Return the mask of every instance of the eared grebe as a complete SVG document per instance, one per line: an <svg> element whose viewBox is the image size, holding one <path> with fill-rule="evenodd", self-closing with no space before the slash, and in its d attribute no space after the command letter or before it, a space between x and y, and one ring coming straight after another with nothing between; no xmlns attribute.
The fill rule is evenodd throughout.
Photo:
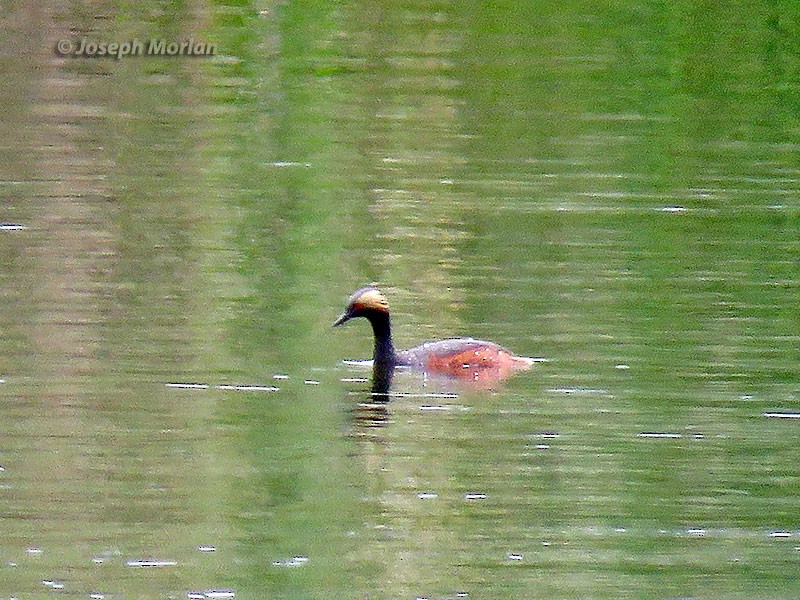
<svg viewBox="0 0 800 600"><path fill-rule="evenodd" d="M373 286L367 286L359 289L351 295L344 313L333 324L334 328L353 318L364 317L372 324L374 336L373 366L384 367L406 366L429 373L466 379L495 381L505 378L516 370L529 368L537 359L516 356L508 350L494 343L470 338L457 338L428 342L405 351L396 351L393 345L388 302L382 292Z"/></svg>

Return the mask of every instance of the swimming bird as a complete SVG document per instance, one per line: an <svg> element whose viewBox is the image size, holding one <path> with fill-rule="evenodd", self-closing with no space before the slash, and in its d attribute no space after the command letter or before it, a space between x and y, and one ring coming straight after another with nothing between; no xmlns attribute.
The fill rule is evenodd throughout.
<svg viewBox="0 0 800 600"><path fill-rule="evenodd" d="M374 286L366 286L357 290L350 296L346 309L332 325L337 327L354 318L365 317L372 326L374 337L373 366L377 368L405 366L429 373L464 379L497 381L506 377L517 370L530 368L538 359L517 356L505 348L492 342L469 338L454 338L428 342L404 351L396 351L393 344L389 304L384 294Z"/></svg>

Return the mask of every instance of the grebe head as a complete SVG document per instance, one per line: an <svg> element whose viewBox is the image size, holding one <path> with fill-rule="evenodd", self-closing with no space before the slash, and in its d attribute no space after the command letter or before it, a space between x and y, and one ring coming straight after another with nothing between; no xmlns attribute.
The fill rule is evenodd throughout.
<svg viewBox="0 0 800 600"><path fill-rule="evenodd" d="M334 327L338 326L353 318L364 317L371 320L376 317L381 316L389 317L389 306L386 298L381 291L372 286L366 286L359 289L352 294L348 300L348 304L344 312L333 324Z"/></svg>

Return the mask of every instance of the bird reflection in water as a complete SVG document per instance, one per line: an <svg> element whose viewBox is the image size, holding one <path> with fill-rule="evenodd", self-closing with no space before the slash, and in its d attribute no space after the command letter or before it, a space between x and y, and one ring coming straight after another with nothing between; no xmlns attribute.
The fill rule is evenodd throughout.
<svg viewBox="0 0 800 600"><path fill-rule="evenodd" d="M468 390L495 391L502 389L504 381L510 377L516 370L491 365L477 366L473 364L465 364L462 368L444 371L431 371L397 366L388 362L357 361L349 363L364 367L372 366L371 384L369 390L362 392L365 397L355 408L354 421L362 427L384 427L390 420L389 402L394 398L411 396L439 398L443 395L457 397L460 393ZM410 393L392 391L392 386L395 373L398 368L404 371L421 375L423 381L419 383L430 391L423 393L418 393L419 388L412 383L411 387L418 391ZM401 379L405 384L409 383L408 376ZM546 362L546 359L532 359L537 362Z"/></svg>
<svg viewBox="0 0 800 600"><path fill-rule="evenodd" d="M373 363L371 389L364 401L357 404L354 413L354 420L357 425L367 428L382 427L388 423L390 416L388 408L388 404L391 396L390 391L394 373L394 366L384 363Z"/></svg>

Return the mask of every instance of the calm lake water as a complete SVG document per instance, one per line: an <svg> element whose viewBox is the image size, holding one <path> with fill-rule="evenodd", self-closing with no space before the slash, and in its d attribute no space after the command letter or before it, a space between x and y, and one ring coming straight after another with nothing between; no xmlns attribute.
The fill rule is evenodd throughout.
<svg viewBox="0 0 800 600"><path fill-rule="evenodd" d="M0 223L0 598L243 598L247 599L796 598L800 595L800 75L798 11L792 2L715 3L404 2L41 3L27 0L0 8ZM492 339L523 355L549 359L490 390L459 388L410 373L398 374L388 406L371 406L369 374L341 361L370 356L372 341L366 322L330 329L351 291L374 280L390 297L399 347L457 334ZM64 57L54 52L57 42L189 39L216 45L215 56Z"/></svg>

